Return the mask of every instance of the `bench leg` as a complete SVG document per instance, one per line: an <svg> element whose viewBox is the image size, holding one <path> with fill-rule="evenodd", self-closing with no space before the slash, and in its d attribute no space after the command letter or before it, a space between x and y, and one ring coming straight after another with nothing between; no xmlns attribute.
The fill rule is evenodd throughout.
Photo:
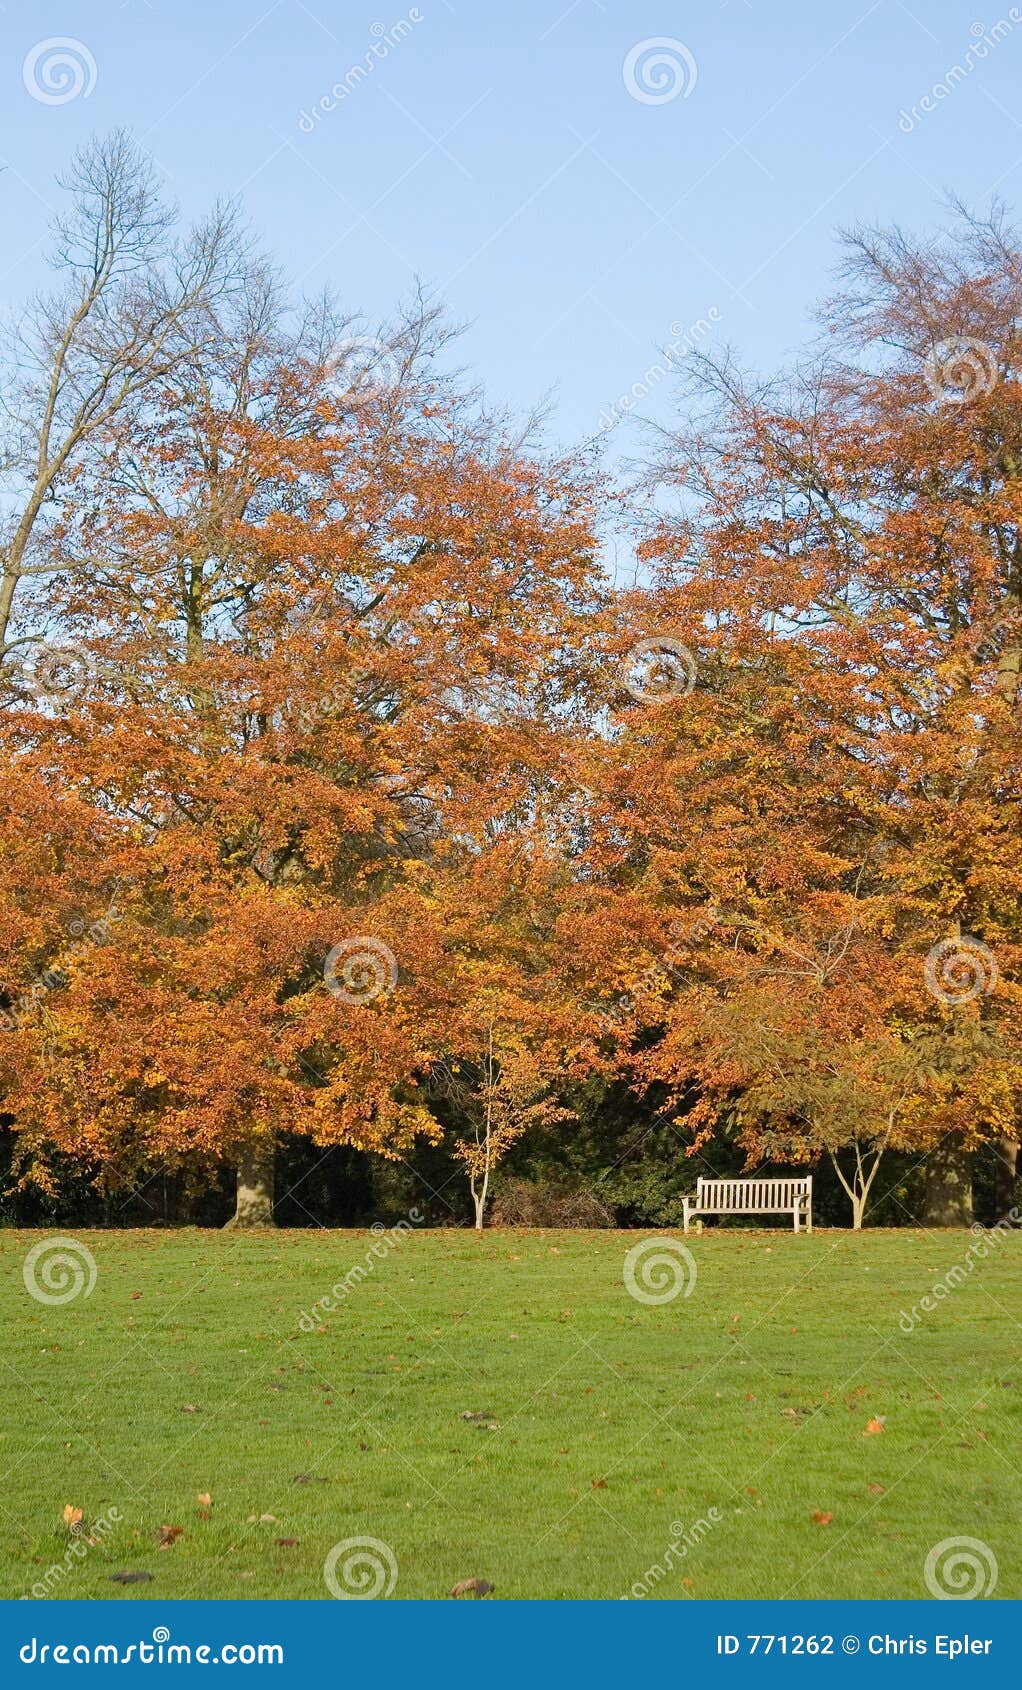
<svg viewBox="0 0 1022 1690"><path fill-rule="evenodd" d="M811 1198L806 1207L806 1223L807 1233L811 1235L812 1233L812 1217Z"/></svg>
<svg viewBox="0 0 1022 1690"><path fill-rule="evenodd" d="M687 1236L689 1232L689 1200L683 1197L683 1218L684 1232Z"/></svg>
<svg viewBox="0 0 1022 1690"><path fill-rule="evenodd" d="M799 1216L799 1211L797 1203L793 1211L793 1221L794 1231L797 1235L800 1231Z"/></svg>

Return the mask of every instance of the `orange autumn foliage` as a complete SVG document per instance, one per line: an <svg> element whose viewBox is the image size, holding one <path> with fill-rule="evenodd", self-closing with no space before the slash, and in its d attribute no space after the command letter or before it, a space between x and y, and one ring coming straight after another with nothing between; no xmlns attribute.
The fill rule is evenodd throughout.
<svg viewBox="0 0 1022 1690"><path fill-rule="evenodd" d="M283 1132L394 1156L441 1132L445 1101L476 1125L456 1150L483 1200L489 1170L533 1122L569 1132L568 1087L624 1079L700 1153L713 1136L737 1142L751 1165L831 1161L861 1225L884 1154L1018 1140L1022 1060L1019 698L1022 659L1022 253L996 218L942 250L866 233L851 243L846 291L824 311L831 352L772 390L744 383L731 365L696 361L693 405L650 468L637 525L645 586L615 591L597 565L603 490L584 462L532 451L445 374L440 320L421 310L393 327L386 379L339 380L323 321L285 332L269 307L265 278L218 315L216 344L181 360L125 424L113 418L45 535L45 567L16 604L17 643L4 654L0 816L0 1100L18 1138L18 1177L46 1185L60 1156L111 1184L155 1164L198 1170L268 1148Z"/></svg>

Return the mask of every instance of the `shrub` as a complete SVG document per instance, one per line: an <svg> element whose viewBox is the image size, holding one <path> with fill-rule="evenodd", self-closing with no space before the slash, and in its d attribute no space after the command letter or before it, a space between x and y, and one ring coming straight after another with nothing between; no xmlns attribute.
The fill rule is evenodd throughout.
<svg viewBox="0 0 1022 1690"><path fill-rule="evenodd" d="M530 1180L522 1178L510 1178L503 1181L493 1200L491 1219L495 1225L546 1228L602 1228L614 1226L613 1215L586 1186L548 1179Z"/></svg>

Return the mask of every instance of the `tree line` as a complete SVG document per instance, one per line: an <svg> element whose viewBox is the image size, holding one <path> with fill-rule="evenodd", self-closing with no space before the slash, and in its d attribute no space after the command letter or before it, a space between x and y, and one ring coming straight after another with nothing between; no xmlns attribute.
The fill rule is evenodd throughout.
<svg viewBox="0 0 1022 1690"><path fill-rule="evenodd" d="M1 375L4 499L0 543L0 1120L7 1148L9 1217L167 1184L194 1214L229 1190L235 1225L267 1224L315 1168L353 1185L409 1167L460 1217L542 1218L544 1193L563 1220L670 1220L675 1196L709 1168L819 1167L847 1219L909 1217L898 1191L922 1168L930 1223L966 1219L977 1153L999 1217L1012 1208L1019 1123L1019 696L1022 661L1022 250L1000 206L978 219L959 208L938 241L867 229L844 236L841 276L806 357L768 382L749 378L730 356L685 358L672 423L653 431L626 488L608 476L594 447L550 449L542 422L499 412L459 369L444 313L423 297L371 329L327 298L298 302L228 205L185 230L129 137L87 145L65 179L49 287L8 324ZM623 530L640 567L624 586L605 561Z"/></svg>

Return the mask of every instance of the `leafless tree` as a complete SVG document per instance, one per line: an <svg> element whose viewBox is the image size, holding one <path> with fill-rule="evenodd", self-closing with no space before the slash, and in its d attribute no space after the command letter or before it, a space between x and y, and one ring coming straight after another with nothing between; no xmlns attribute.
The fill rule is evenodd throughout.
<svg viewBox="0 0 1022 1690"><path fill-rule="evenodd" d="M21 586L53 568L45 540L59 520L61 500L91 452L98 451L111 428L130 425L131 413L175 370L215 337L217 308L240 287L251 259L235 208L220 203L193 229L182 233L176 210L159 188L149 160L122 131L85 145L60 185L70 199L67 213L56 221L53 255L54 287L34 298L22 318L8 329L0 387L0 464L5 512L0 541L0 663L39 632L16 627L15 610Z"/></svg>

